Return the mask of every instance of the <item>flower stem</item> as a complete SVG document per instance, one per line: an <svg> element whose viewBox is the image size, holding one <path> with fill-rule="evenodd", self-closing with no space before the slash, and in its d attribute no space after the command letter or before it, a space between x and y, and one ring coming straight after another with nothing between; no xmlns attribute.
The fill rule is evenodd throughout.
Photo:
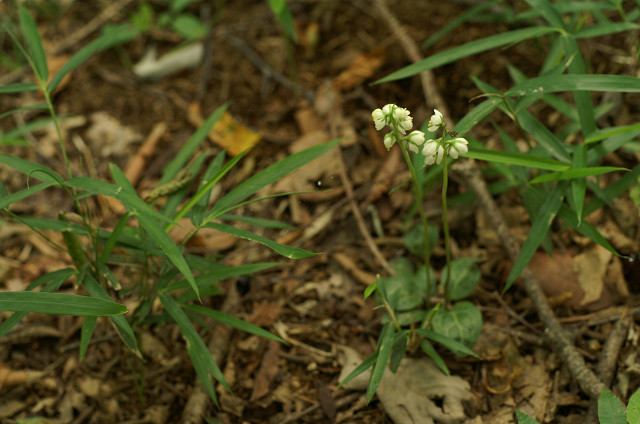
<svg viewBox="0 0 640 424"><path fill-rule="evenodd" d="M444 295L445 301L448 305L449 302L451 266L449 230L447 210L447 199L448 177L447 156L445 153L443 160L443 175L442 198L442 216L444 235L444 239L446 255L446 266L447 272L446 281L444 281Z"/></svg>
<svg viewBox="0 0 640 424"><path fill-rule="evenodd" d="M429 307L431 292L431 273L429 272L430 264L430 257L431 253L429 243L429 230L423 204L422 192L418 178L414 167L408 152L403 142L398 143L400 147L411 174L419 213L424 231L425 248L424 259L426 270L426 287L427 307Z"/></svg>

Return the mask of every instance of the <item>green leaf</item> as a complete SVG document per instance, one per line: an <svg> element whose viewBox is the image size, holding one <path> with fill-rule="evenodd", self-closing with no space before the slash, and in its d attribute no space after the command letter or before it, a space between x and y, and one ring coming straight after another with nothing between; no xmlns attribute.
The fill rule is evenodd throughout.
<svg viewBox="0 0 640 424"><path fill-rule="evenodd" d="M528 236L524 243L507 279L503 293L508 290L529 262L545 236L556 214L562 205L564 196L568 185L564 180L555 186L551 193L548 194L546 200L542 206L539 213L535 218Z"/></svg>
<svg viewBox="0 0 640 424"><path fill-rule="evenodd" d="M56 90L63 78L70 72L82 64L94 54L107 49L113 46L126 43L139 35L139 31L131 25L122 25L120 26L106 27L101 35L96 39L78 51L64 64L47 85L47 89L50 93Z"/></svg>
<svg viewBox="0 0 640 424"><path fill-rule="evenodd" d="M376 363L378 356L378 350L371 355L367 358L359 365L342 381L341 381L337 387L338 389L361 374Z"/></svg>
<svg viewBox="0 0 640 424"><path fill-rule="evenodd" d="M34 71L37 75L39 80L44 81L48 80L48 68L45 54L41 38L38 32L36 24L34 20L26 9L24 4L20 4L19 11L19 15L21 30L27 44L27 49L33 62Z"/></svg>
<svg viewBox="0 0 640 424"><path fill-rule="evenodd" d="M460 300L470 295L476 287L480 280L481 274L479 268L474 264L479 260L469 257L464 257L453 260L450 265L451 269L451 275L448 286L446 283L448 278L448 271L449 267L445 266L442 272L440 279L443 290L446 294L449 300Z"/></svg>
<svg viewBox="0 0 640 424"><path fill-rule="evenodd" d="M482 314L472 302L465 301L455 303L449 311L445 308L439 308L434 314L431 323L434 332L439 334L447 338L461 343L470 349L474 346L481 331L482 325ZM467 351L458 350L454 348L452 350L455 354L464 355Z"/></svg>
<svg viewBox="0 0 640 424"><path fill-rule="evenodd" d="M17 157L1 154L0 157L0 163L4 163L9 166L27 175L31 178L35 178L44 182L55 184L61 184L64 180L61 176L54 171L40 164L22 159Z"/></svg>
<svg viewBox="0 0 640 424"><path fill-rule="evenodd" d="M591 136L585 139L584 143L591 143L605 139L615 135L621 134L640 129L640 124L632 124L634 125L619 126L598 130L591 134Z"/></svg>
<svg viewBox="0 0 640 424"><path fill-rule="evenodd" d="M4 209L8 207L12 204L39 192L53 185L51 182L47 182L25 189L19 191L5 196L0 196L0 209Z"/></svg>
<svg viewBox="0 0 640 424"><path fill-rule="evenodd" d="M232 190L218 201L212 209L206 220L209 221L215 218L233 208L233 206L249 197L265 186L277 181L289 173L326 153L337 145L340 140L334 140L304 150L294 154L272 165L255 175L249 178Z"/></svg>
<svg viewBox="0 0 640 424"><path fill-rule="evenodd" d="M503 103L502 99L497 97L491 97L475 107L469 112L455 125L453 130L461 134L465 134L478 123L496 109L499 105ZM422 127L423 131L427 131L428 120Z"/></svg>
<svg viewBox="0 0 640 424"><path fill-rule="evenodd" d="M480 357L468 347L464 344L453 339L433 331L429 330L415 329L416 332L424 337L432 340L443 345L453 352L457 354L461 353L467 355L480 359Z"/></svg>
<svg viewBox="0 0 640 424"><path fill-rule="evenodd" d="M543 76L529 79L509 89L505 94L509 96L524 96L532 94L539 94L568 91L593 91L616 92L640 92L640 78L631 76L621 75L608 75L586 74L582 75L574 74L557 75Z"/></svg>
<svg viewBox="0 0 640 424"><path fill-rule="evenodd" d="M34 83L18 83L5 85L0 86L0 94L22 93L23 92L35 91L39 89L38 85ZM2 113L1 117L5 117L7 115Z"/></svg>
<svg viewBox="0 0 640 424"><path fill-rule="evenodd" d="M254 217L237 215L229 214L224 214L218 217L221 220L225 220L243 222L252 226L273 229L295 229L295 227L291 225L284 222L270 219Z"/></svg>
<svg viewBox="0 0 640 424"><path fill-rule="evenodd" d="M518 424L539 424L539 422L533 418L526 414L518 410L516 410L516 415L518 422Z"/></svg>
<svg viewBox="0 0 640 424"><path fill-rule="evenodd" d="M278 243L267 238L256 234L249 231L224 224L216 223L209 223L205 226L231 235L263 244L281 255L293 259L297 259L306 258L318 255L319 253L310 252L304 249L285 245Z"/></svg>
<svg viewBox="0 0 640 424"><path fill-rule="evenodd" d="M541 158L526 154L505 152L493 150L474 148L466 154L462 156L485 161L507 164L554 171L562 171L570 169L570 164L563 162L545 158Z"/></svg>
<svg viewBox="0 0 640 424"><path fill-rule="evenodd" d="M598 401L598 417L601 424L626 424L627 422L626 416L623 404L620 401L612 392L605 388L604 387Z"/></svg>
<svg viewBox="0 0 640 424"><path fill-rule="evenodd" d="M277 341L282 343L286 343L283 339L253 324L247 322L235 317L216 310L198 305L182 305L183 310L194 312L235 328L241 331Z"/></svg>
<svg viewBox="0 0 640 424"><path fill-rule="evenodd" d="M383 327L379 340L377 352L378 354L377 359L373 368L367 389L366 398L366 404L370 402L382 380L391 354L394 340L395 328L394 323L390 322Z"/></svg>
<svg viewBox="0 0 640 424"><path fill-rule="evenodd" d="M396 336L394 341L389 361L389 368L392 373L396 373L399 366L406 353L409 333L406 329L394 335Z"/></svg>
<svg viewBox="0 0 640 424"><path fill-rule="evenodd" d="M297 43L298 42L295 30L293 18L285 0L268 0L269 5L272 11L280 23L280 24L290 38L292 40Z"/></svg>
<svg viewBox="0 0 640 424"><path fill-rule="evenodd" d="M433 346L428 340L424 339L420 345L421 349L425 352L443 372L445 375L449 376L450 372L446 364L442 358L437 352Z"/></svg>
<svg viewBox="0 0 640 424"><path fill-rule="evenodd" d="M446 35L453 31L464 23L473 19L481 14L485 10L495 6L497 1L486 1L472 7L459 15L444 27L432 35L423 43L421 47L423 51L426 50Z"/></svg>
<svg viewBox="0 0 640 424"><path fill-rule="evenodd" d="M590 176L600 175L611 172L622 171L630 171L626 168L614 167L589 167L587 168L583 168L571 169L539 175L539 176L531 180L530 183L533 184L554 181L567 180L579 178L584 178Z"/></svg>
<svg viewBox="0 0 640 424"><path fill-rule="evenodd" d="M208 28L197 18L190 14L180 14L173 18L170 23L171 29L178 33L180 35L188 40L195 40L204 38L208 32Z"/></svg>
<svg viewBox="0 0 640 424"><path fill-rule="evenodd" d="M421 61L401 69L375 82L377 84L406 78L454 61L469 56L498 47L518 43L527 39L558 31L554 28L538 26L521 29L503 33L470 42L466 44L433 55Z"/></svg>
<svg viewBox="0 0 640 424"><path fill-rule="evenodd" d="M248 275L252 273L261 271L281 264L277 262L272 262L249 264L232 267L212 262L209 272L206 272L195 277L196 283L199 287L201 287L230 278L244 275ZM168 285L160 290L162 292L169 292L177 290L183 290L191 288L185 279Z"/></svg>
<svg viewBox="0 0 640 424"><path fill-rule="evenodd" d="M97 322L97 317L91 316L85 316L83 322L81 333L81 339L80 343L79 358L81 362L83 359L91 339Z"/></svg>
<svg viewBox="0 0 640 424"><path fill-rule="evenodd" d="M606 22L592 25L582 28L573 34L576 39L597 37L605 35L636 30L640 29L640 24L632 22Z"/></svg>
<svg viewBox="0 0 640 424"><path fill-rule="evenodd" d="M188 317L172 297L166 294L161 294L159 297L167 312L175 321L179 327L186 344L187 351L200 381L209 395L216 405L219 405L212 381L210 374L226 388L230 390L228 384L219 368L213 359L207 347L195 328L193 326Z"/></svg>
<svg viewBox="0 0 640 424"><path fill-rule="evenodd" d="M58 293L32 292L0 292L0 311L38 312L39 313L63 315L90 316L101 316L118 315L126 313L127 309L125 306L112 301L83 296Z"/></svg>
<svg viewBox="0 0 640 424"><path fill-rule="evenodd" d="M138 349L136 337L134 332L124 315L116 315L110 317L110 318L123 341L136 355L141 356L141 355ZM79 278L80 282L91 295L95 298L107 300L110 300L110 296L102 286L100 286L93 276L89 273L85 273L82 279Z"/></svg>
<svg viewBox="0 0 640 424"><path fill-rule="evenodd" d="M631 397L628 404L627 409L627 422L630 424L640 424L640 390L637 390Z"/></svg>

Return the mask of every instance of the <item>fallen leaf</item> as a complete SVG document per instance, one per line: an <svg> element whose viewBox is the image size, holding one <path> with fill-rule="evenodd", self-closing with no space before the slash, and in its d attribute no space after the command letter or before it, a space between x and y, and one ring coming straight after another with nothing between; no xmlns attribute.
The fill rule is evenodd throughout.
<svg viewBox="0 0 640 424"><path fill-rule="evenodd" d="M573 268L577 275L577 281L585 294L579 305L585 305L596 301L600 299L602 295L604 287L604 278L612 253L598 244L573 258Z"/></svg>
<svg viewBox="0 0 640 424"><path fill-rule="evenodd" d="M261 398L266 395L269 391L271 384L279 371L279 363L280 343L271 339L268 344L268 347L263 357L253 385L250 401L254 401Z"/></svg>
<svg viewBox="0 0 640 424"><path fill-rule="evenodd" d="M103 157L112 156L122 156L127 154L127 147L132 143L142 140L142 136L131 128L121 124L120 121L105 112L100 111L92 114L91 119L92 123L86 133L86 138L94 149L99 149L100 153Z"/></svg>
<svg viewBox="0 0 640 424"><path fill-rule="evenodd" d="M447 376L428 358L413 359L405 357L402 361L396 373L393 373L387 368L376 394L382 403L389 417L397 424L432 424L436 421L450 423L466 419L463 403L472 399L469 383L457 376ZM342 359L346 358L348 362L341 362L343 366L340 377L341 381L358 365L362 362L357 353L347 346L341 346L341 352L352 350L351 354L343 354ZM350 382L345 388L366 390L371 370L370 369Z"/></svg>
<svg viewBox="0 0 640 424"><path fill-rule="evenodd" d="M209 139L224 149L229 155L234 156L254 147L262 137L259 133L253 131L243 126L233 118L229 112L225 112L218 122L213 126L208 135ZM188 120L194 126L199 127L204 123L204 119L201 113L199 103L195 102L190 104L188 112Z"/></svg>
<svg viewBox="0 0 640 424"><path fill-rule="evenodd" d="M349 90L355 86L362 83L374 75L374 74L384 62L386 56L384 48L378 48L370 52L357 56L346 70L340 73L333 81L333 85L335 89L343 91Z"/></svg>

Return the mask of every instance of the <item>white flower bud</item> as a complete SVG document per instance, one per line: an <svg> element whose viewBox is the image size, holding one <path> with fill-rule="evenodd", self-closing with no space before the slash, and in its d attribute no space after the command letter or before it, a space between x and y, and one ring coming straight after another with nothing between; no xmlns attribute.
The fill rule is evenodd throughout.
<svg viewBox="0 0 640 424"><path fill-rule="evenodd" d="M393 145L396 141L396 139L393 133L387 133L384 137L383 141L385 146L388 149L386 150L390 150Z"/></svg>
<svg viewBox="0 0 640 424"><path fill-rule="evenodd" d="M440 112L436 109L434 109L434 114L432 115L428 124L428 131L433 132L437 131L438 128L442 125L443 121L443 116L441 112Z"/></svg>

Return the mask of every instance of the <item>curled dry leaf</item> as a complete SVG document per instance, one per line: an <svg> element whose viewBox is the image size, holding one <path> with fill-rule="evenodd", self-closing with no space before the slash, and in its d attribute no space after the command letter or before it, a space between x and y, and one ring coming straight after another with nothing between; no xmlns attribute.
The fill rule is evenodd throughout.
<svg viewBox="0 0 640 424"><path fill-rule="evenodd" d="M378 48L370 52L357 56L346 70L339 74L333 81L333 87L338 90L347 91L360 84L372 77L385 61L385 50L382 48Z"/></svg>

